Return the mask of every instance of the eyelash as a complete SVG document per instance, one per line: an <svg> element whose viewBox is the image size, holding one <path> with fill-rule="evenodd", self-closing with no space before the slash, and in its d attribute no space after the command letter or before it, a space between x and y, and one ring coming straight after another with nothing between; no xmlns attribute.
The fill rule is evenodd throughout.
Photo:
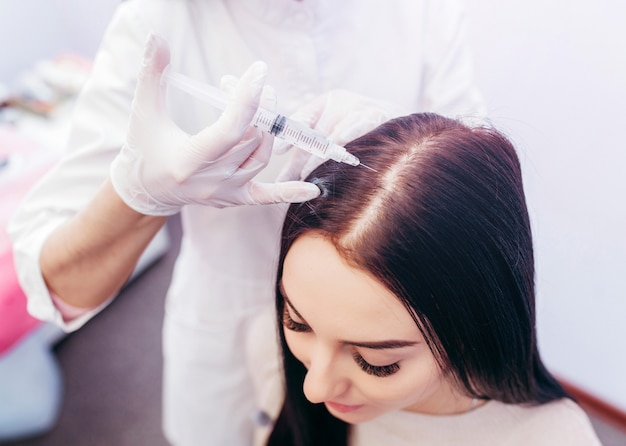
<svg viewBox="0 0 626 446"><path fill-rule="evenodd" d="M283 311L283 323L286 328L295 332L306 333L312 331L311 328L304 324L296 322L290 316L286 304Z"/></svg>
<svg viewBox="0 0 626 446"><path fill-rule="evenodd" d="M400 368L399 364L395 363L384 366L375 366L370 364L355 350L352 355L354 360L365 373L378 377L387 377L397 372ZM286 306L285 305L283 313L283 323L286 328L295 332L305 333L312 332L311 328L304 324L296 322L292 319Z"/></svg>
<svg viewBox="0 0 626 446"><path fill-rule="evenodd" d="M353 352L353 357L355 361L365 373L378 377L386 377L396 373L400 368L399 363L394 363L389 365L383 366L375 366L370 364L356 351Z"/></svg>

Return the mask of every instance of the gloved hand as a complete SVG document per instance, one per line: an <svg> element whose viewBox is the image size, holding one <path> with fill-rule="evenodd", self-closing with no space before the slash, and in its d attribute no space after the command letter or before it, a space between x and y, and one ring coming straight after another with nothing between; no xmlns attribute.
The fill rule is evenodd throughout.
<svg viewBox="0 0 626 446"><path fill-rule="evenodd" d="M336 89L319 96L295 112L290 118L303 123L324 134L335 143L342 146L351 141L361 136L390 119L407 114L398 106L370 98L345 90ZM276 181L285 181L303 179L325 160L298 149L290 150L293 146L276 141L274 152L279 154L291 151L291 157L279 175Z"/></svg>
<svg viewBox="0 0 626 446"><path fill-rule="evenodd" d="M267 68L263 62L253 63L242 76L233 93L231 102L216 122L194 135L187 134L170 119L165 108L164 94L165 86L161 84L161 76L169 61L169 52L166 42L155 36L151 36L146 46L143 63L134 97L126 142L112 164L110 175L113 186L124 202L140 213L151 215L171 215L177 213L185 204L198 204L220 207L250 204L264 204L284 202L301 202L317 197L320 192L316 185L304 182L260 183L252 180L270 161L273 137L249 126L261 99ZM263 107L272 108L275 101L272 94L265 94Z"/></svg>

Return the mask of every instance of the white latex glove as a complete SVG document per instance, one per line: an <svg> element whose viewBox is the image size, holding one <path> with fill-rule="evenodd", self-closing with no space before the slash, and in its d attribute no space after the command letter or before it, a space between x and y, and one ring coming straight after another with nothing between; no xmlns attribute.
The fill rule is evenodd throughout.
<svg viewBox="0 0 626 446"><path fill-rule="evenodd" d="M319 96L295 112L290 118L303 123L321 132L335 143L342 146L359 137L392 118L406 114L397 106L370 98L345 90L336 89ZM277 181L283 181L303 179L325 160L312 155L305 151L297 149L292 149L293 146L276 141L274 151L279 154L291 151L291 157L279 175Z"/></svg>
<svg viewBox="0 0 626 446"><path fill-rule="evenodd" d="M233 93L231 102L216 122L194 135L189 135L177 126L168 116L164 102L165 85L161 84L162 72L169 63L169 50L164 40L152 35L146 45L143 63L134 97L126 142L111 166L111 180L116 191L127 204L138 212L149 215L171 215L177 213L185 204L198 204L219 207L286 202L301 202L317 197L320 192L316 185L304 182L260 183L251 180L269 163L273 137L249 126L261 99L267 68L263 62L253 63L242 76ZM264 97L263 107L274 108L275 98L270 94Z"/></svg>

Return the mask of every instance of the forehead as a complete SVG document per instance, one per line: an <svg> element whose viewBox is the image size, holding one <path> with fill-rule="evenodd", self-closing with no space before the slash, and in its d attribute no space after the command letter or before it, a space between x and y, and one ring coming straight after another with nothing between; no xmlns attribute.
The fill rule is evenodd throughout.
<svg viewBox="0 0 626 446"><path fill-rule="evenodd" d="M288 299L311 327L316 331L327 328L352 338L358 335L360 342L369 339L377 340L398 337L416 339L420 337L418 329L413 319L400 300L379 281L364 271L349 264L339 254L332 243L319 233L307 233L296 240L288 252L284 262L282 285Z"/></svg>

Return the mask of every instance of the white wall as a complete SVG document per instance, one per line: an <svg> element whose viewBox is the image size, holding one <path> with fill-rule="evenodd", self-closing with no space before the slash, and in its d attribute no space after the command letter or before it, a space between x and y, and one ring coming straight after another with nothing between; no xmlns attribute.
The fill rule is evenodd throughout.
<svg viewBox="0 0 626 446"><path fill-rule="evenodd" d="M626 3L618 0L510 0L503 2L488 0L465 0L470 20L470 37L476 64L477 79L486 97L494 123L512 138L521 153L536 244L538 297L538 325L540 346L547 364L557 374L626 411L626 197Z"/></svg>
<svg viewBox="0 0 626 446"><path fill-rule="evenodd" d="M0 82L11 85L18 74L33 67L34 63L40 59L52 57L64 51L71 51L86 56L92 56L97 48L105 28L110 19L115 7L122 0L99 0L95 1L73 0L0 0Z"/></svg>

